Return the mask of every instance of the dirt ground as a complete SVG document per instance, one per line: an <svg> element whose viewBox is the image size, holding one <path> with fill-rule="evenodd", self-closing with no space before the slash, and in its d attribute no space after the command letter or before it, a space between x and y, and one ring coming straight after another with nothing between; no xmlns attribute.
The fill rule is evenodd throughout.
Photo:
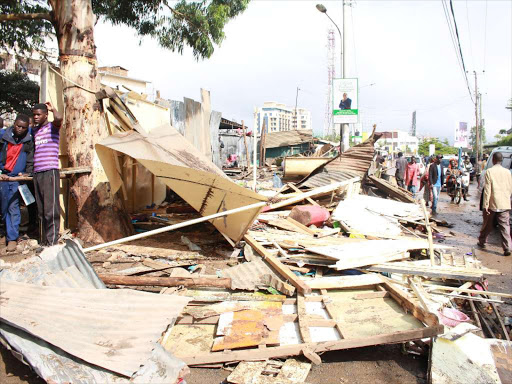
<svg viewBox="0 0 512 384"><path fill-rule="evenodd" d="M401 353L401 345L388 345L341 351L332 351L322 355L323 364L313 367L307 381L313 384L339 383L364 384L390 383L397 384L414 383L423 384L427 382L427 359ZM475 247L478 259L487 267L500 270L504 275L489 277L489 289L502 292L512 292L512 257L504 257L500 246L498 232L492 233L488 240L488 247L484 250L476 249L477 239L482 221L481 213L478 209L478 198L476 190L476 183L472 183L470 191L471 195L469 202L463 202L459 205L450 204L448 196L442 192L438 209L438 219L444 219L455 226L449 230L456 236L444 240L444 244L456 247L456 253L469 253ZM0 347L0 383L11 384L27 383L38 384L43 382L26 366L13 357L4 347ZM220 383L229 375L229 371L222 369L207 369L191 368L191 374L187 379L187 384L211 384ZM501 312L506 316L512 316L512 300L508 299L506 304L500 306ZM23 259L23 255L6 257L0 248L0 257L9 263Z"/></svg>

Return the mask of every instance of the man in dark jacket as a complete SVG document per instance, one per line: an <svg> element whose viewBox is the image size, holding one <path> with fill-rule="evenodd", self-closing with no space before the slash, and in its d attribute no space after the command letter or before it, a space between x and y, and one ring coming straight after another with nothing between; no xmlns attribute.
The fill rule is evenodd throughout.
<svg viewBox="0 0 512 384"><path fill-rule="evenodd" d="M405 176L405 172L408 164L407 160L403 157L403 153L399 151L398 156L398 158L395 165L396 170L395 175L396 181L399 187L404 188L405 188L404 180Z"/></svg>
<svg viewBox="0 0 512 384"><path fill-rule="evenodd" d="M34 144L32 135L29 125L29 116L20 114L17 117L13 126L9 128L0 130L0 180L0 202L3 221L6 229L7 252L16 251L17 242L19 235L19 228L21 217L19 204L20 194L18 190L19 182L13 181L7 181L9 177L20 176L33 173Z"/></svg>
<svg viewBox="0 0 512 384"><path fill-rule="evenodd" d="M437 207L438 199L440 194L441 188L444 182L444 174L443 167L441 163L442 155L437 155L433 164L430 165L429 170L429 183L432 187L432 194L433 198L432 207L432 214L437 214Z"/></svg>

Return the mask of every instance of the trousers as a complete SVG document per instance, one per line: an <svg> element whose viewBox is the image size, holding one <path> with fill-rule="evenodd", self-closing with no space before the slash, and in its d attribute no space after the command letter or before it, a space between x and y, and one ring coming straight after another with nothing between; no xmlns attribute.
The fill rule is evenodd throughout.
<svg viewBox="0 0 512 384"><path fill-rule="evenodd" d="M498 228L500 232L501 241L502 247L504 251L508 251L512 249L511 242L510 232L509 217L509 211L500 212L488 211L489 212L483 211L483 222L480 234L479 239L480 244L485 244L488 236L491 232L493 228L494 218L496 218L498 224Z"/></svg>
<svg viewBox="0 0 512 384"><path fill-rule="evenodd" d="M33 178L34 186L35 196L40 224L41 245L54 245L58 243L60 227L60 207L59 203L60 187L60 173L58 169L44 171L35 173Z"/></svg>
<svg viewBox="0 0 512 384"><path fill-rule="evenodd" d="M437 205L440 193L441 187L433 186L432 187L432 198L433 196L432 203L432 212L435 213L437 212Z"/></svg>
<svg viewBox="0 0 512 384"><path fill-rule="evenodd" d="M5 181L0 183L1 207L2 220L6 229L6 237L7 241L16 241L19 236L19 227L21 219L20 206L20 194L18 190L19 182L9 182Z"/></svg>

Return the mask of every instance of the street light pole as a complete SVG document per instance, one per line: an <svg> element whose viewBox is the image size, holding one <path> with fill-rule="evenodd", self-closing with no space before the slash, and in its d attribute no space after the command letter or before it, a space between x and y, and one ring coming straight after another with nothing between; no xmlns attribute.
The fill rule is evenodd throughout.
<svg viewBox="0 0 512 384"><path fill-rule="evenodd" d="M345 48L345 9L345 0L342 0L342 24L343 34L338 26L328 14L325 6L321 4L316 5L317 10L325 14L338 30L340 37L340 72L341 78L345 78L346 59ZM349 144L348 135L348 124L340 124L340 153L348 148Z"/></svg>

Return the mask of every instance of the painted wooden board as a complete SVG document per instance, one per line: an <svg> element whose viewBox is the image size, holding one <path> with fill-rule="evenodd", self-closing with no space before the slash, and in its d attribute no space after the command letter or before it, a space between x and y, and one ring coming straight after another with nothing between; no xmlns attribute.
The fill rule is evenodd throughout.
<svg viewBox="0 0 512 384"><path fill-rule="evenodd" d="M217 333L218 337L214 340L212 351L218 351L226 349L234 349L260 345L260 344L279 345L279 330L283 323L282 303L278 302L258 302L253 309L247 309L234 312L228 312L220 315Z"/></svg>

